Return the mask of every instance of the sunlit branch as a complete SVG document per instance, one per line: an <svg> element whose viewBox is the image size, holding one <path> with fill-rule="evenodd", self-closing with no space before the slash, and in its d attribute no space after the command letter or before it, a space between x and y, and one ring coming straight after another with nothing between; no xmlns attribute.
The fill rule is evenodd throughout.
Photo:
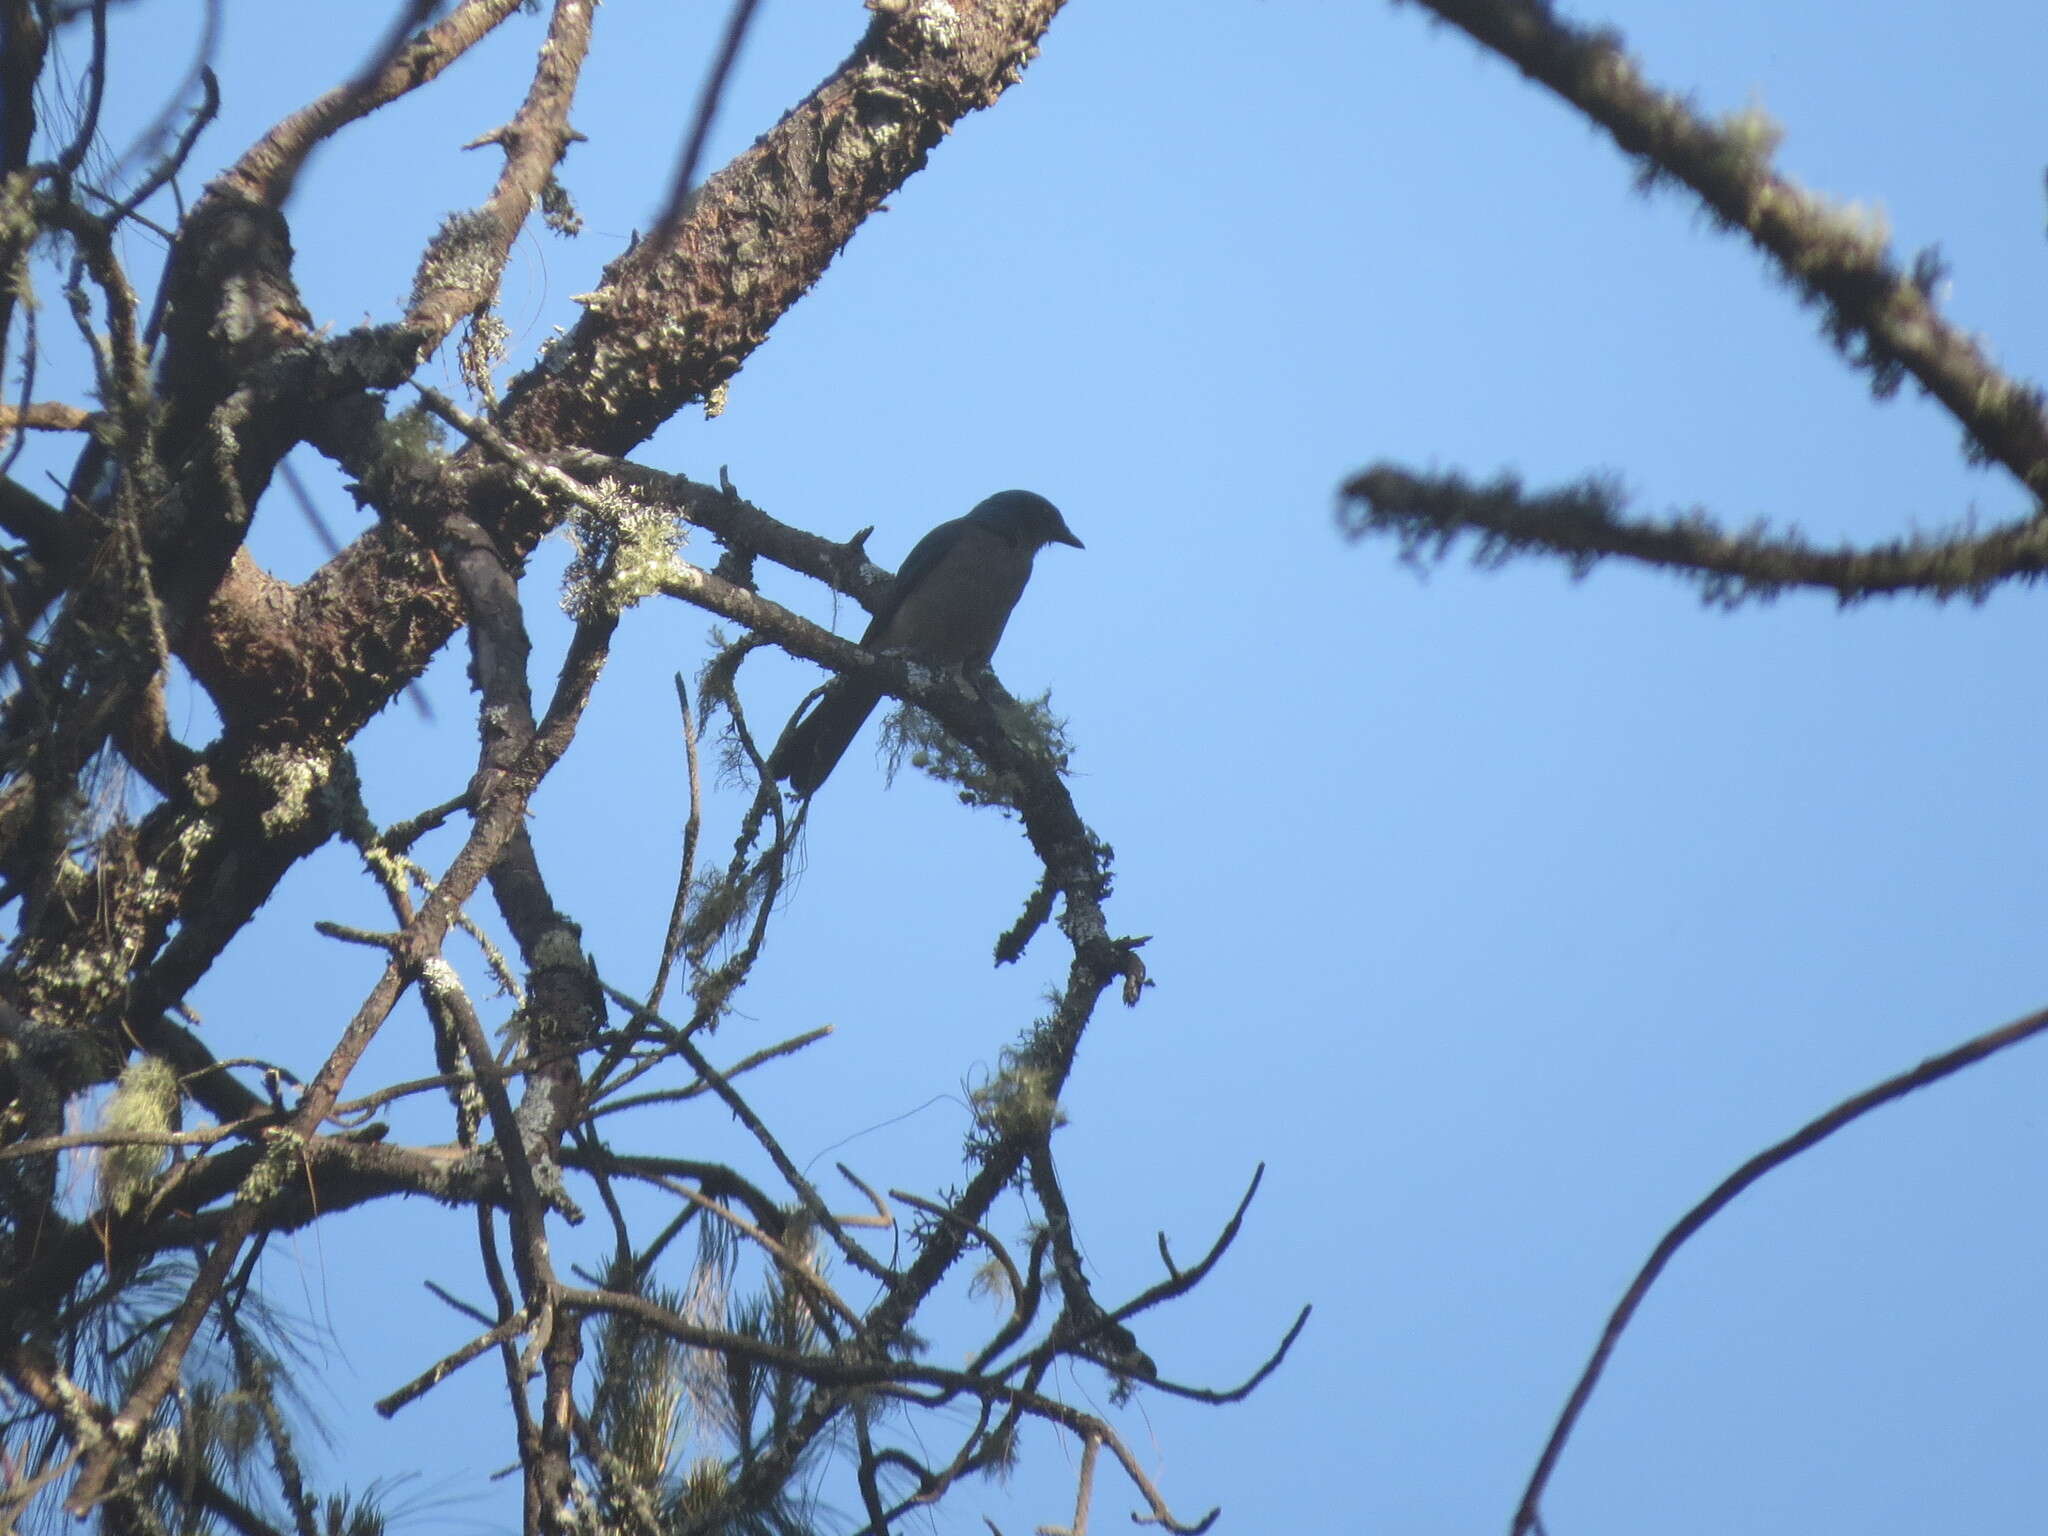
<svg viewBox="0 0 2048 1536"><path fill-rule="evenodd" d="M465 0L449 15L413 39L401 24L370 66L357 77L286 117L250 148L224 176L224 181L254 201L276 207L288 197L298 174L312 151L347 125L431 82L492 30L518 12L524 0Z"/></svg>
<svg viewBox="0 0 2048 1536"><path fill-rule="evenodd" d="M1417 0L1566 100L1608 132L1620 148L1642 160L1648 179L1672 178L1688 186L1721 223L1746 234L1799 293L1824 308L1827 334L1887 394L1908 374L1949 410L1982 456L2000 463L2036 496L2048 492L2048 424L2040 391L1997 370L1974 339L1939 314L1932 297L1940 263L1925 257L1904 271L1889 250L1881 230L1852 210L1834 206L1777 174L1770 163L1779 132L1759 111L1747 111L1715 123L1702 117L1683 98L1650 84L1612 30L1574 27L1542 0Z"/></svg>
<svg viewBox="0 0 2048 1536"><path fill-rule="evenodd" d="M1818 549L1795 532L1773 532L1759 526L1734 534L1698 510L1657 521L1626 516L1627 497L1612 480L1595 477L1551 491L1527 491L1512 474L1479 484L1450 472L1425 475L1382 463L1351 479L1340 491L1338 524L1349 537L1392 536L1404 560L1422 569L1446 560L1469 537L1473 564L1491 570L1519 558L1556 558L1580 577L1605 558L1620 557L1677 574L1697 584L1707 602L1726 608L1800 589L1824 591L1844 604L1897 594L1980 600L2003 581L2035 581L2048 567L2048 524L2030 517L1989 530L1901 540L1863 548Z"/></svg>

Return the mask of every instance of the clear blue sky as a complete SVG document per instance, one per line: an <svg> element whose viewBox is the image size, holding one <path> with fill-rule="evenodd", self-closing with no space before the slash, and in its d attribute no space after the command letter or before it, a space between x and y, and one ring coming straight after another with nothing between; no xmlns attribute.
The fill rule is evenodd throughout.
<svg viewBox="0 0 2048 1536"><path fill-rule="evenodd" d="M2024 508L2012 483L1962 466L1954 426L1914 397L1877 405L1758 260L1674 195L1636 196L1629 166L1571 112L1415 9L1284 0L1074 2L1017 89L944 143L737 376L723 417L671 422L639 456L739 490L777 516L899 558L928 526L1011 484L1050 495L1089 548L1048 552L998 660L1014 692L1050 689L1078 744L1076 803L1119 854L1112 923L1145 934L1157 988L1136 1012L1104 1011L1085 1048L1058 1146L1103 1297L1156 1279L1155 1227L1198 1252L1261 1160L1269 1176L1236 1252L1194 1298L1150 1318L1140 1338L1170 1376L1226 1383L1256 1363L1304 1300L1318 1311L1292 1362L1247 1405L1212 1411L1146 1397L1122 1419L1185 1517L1222 1503L1226 1531L1498 1531L1606 1311L1665 1225L1741 1160L1844 1095L2043 1001L2042 691L2023 592L1975 608L1796 600L1724 616L1672 582L1614 567L1577 586L1549 567L1416 577L1333 532L1333 487L1373 458L1553 480L1611 469L1646 502L1863 541ZM2038 1523L2048 1332L2040 1322L2043 1052L2036 1046L1880 1115L1751 1193L1683 1254L1622 1349L1547 1504L1558 1536L2009 1531ZM837 1036L756 1083L800 1160L833 1148L872 1184L932 1190L955 1177L966 1085L990 1069L1066 965L1053 936L1001 973L986 963L1034 873L1015 828L908 774L888 791L861 744L817 801L804 876L719 1048L730 1057L825 1022ZM1944 302L2018 374L2048 375L2039 14L2003 0L1932 7L1660 2L1572 12L1619 26L1652 77L1719 113L1759 102L1785 125L1787 173L1834 198L1881 207L1904 250L1938 241L1954 268ZM384 1426L365 1407L469 1331L418 1289L423 1274L477 1292L468 1223L422 1206L327 1224L266 1260L266 1284L344 1336L323 1377L350 1476L423 1467L446 1503L417 1526L512 1522L499 1378L486 1363ZM704 619L674 605L630 619L577 749L539 798L542 861L609 976L643 986L666 918L684 799L669 674L705 656ZM497 157L457 147L511 116L539 18L322 153L290 209L308 305L338 330L397 313L423 239L487 189ZM566 177L587 232L525 240L503 307L520 367L656 206L722 7L613 3L602 10ZM210 978L198 999L214 1046L314 1064L373 976L371 959L313 936L314 917L376 922L378 904L333 850L293 877L267 912L265 949ZM387 7L228 8L224 112L200 156L214 166L364 57ZM853 0L767 0L722 121L714 161L742 146L842 58L866 19ZM437 728L393 708L362 743L374 811L392 819L459 789L475 750L459 649L429 675ZM933 1528L1025 1530L1071 1511L1071 1453L1038 1434L1015 1481L958 1492ZM117 9L115 77L138 115L186 52L198 7ZM639 1124L643 1146L745 1156L717 1111ZM265 505L256 552L293 575L317 559L289 504ZM755 721L776 722L815 674L765 663L747 678ZM428 1071L419 1031L393 1024L360 1081ZM532 608L547 612L564 550L535 560ZM828 598L785 575L768 590L824 619ZM1129 1491L1104 1477L1096 1519L1121 1524ZM737 802L721 795L707 836L722 849ZM608 1239L593 1227L561 1248L587 1262Z"/></svg>

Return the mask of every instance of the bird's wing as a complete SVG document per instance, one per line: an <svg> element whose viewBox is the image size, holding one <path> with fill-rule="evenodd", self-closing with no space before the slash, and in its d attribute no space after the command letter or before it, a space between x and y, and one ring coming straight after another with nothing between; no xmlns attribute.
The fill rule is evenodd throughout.
<svg viewBox="0 0 2048 1536"><path fill-rule="evenodd" d="M919 540L902 563L890 590L875 611L862 640L863 648L870 647L884 635L902 602L917 588L955 545L968 525L967 518L958 518L937 525Z"/></svg>

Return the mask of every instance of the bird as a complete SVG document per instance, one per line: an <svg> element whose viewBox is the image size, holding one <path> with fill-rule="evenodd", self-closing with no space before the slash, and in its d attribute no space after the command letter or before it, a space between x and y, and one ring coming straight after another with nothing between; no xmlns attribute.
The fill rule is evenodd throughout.
<svg viewBox="0 0 2048 1536"><path fill-rule="evenodd" d="M902 652L921 662L971 671L988 665L1030 575L1037 550L1054 543L1084 548L1053 503L1032 491L1008 490L989 496L962 517L937 525L912 548L860 641L865 650ZM827 685L813 707L792 720L768 759L770 776L807 798L826 780L882 696L882 686L864 675L844 675Z"/></svg>

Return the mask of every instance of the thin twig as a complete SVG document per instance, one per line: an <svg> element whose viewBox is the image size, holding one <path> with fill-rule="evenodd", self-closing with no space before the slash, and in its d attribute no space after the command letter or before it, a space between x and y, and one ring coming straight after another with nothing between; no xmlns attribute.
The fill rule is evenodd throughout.
<svg viewBox="0 0 2048 1536"><path fill-rule="evenodd" d="M683 674L677 672L674 679L683 736L690 805L684 829L682 853L674 902L655 980L648 993L648 1006L658 1009L662 1006L672 966L682 939L694 874L694 865L702 817L702 792L697 730Z"/></svg>
<svg viewBox="0 0 2048 1536"><path fill-rule="evenodd" d="M1745 1162L1679 1220L1658 1243L1614 1309L1539 1458L1511 1525L1513 1536L1523 1536L1537 1527L1540 1501L1566 1445L1617 1344L1659 1276L1685 1242L1758 1180L1872 1111L1955 1074L2048 1029L2048 1010L2043 1010L1978 1036L1849 1098Z"/></svg>
<svg viewBox="0 0 2048 1536"><path fill-rule="evenodd" d="M77 171L97 135L107 76L107 0L91 0L91 54L86 75L87 99L78 128L71 141L61 153L57 163L60 174L67 178Z"/></svg>
<svg viewBox="0 0 2048 1536"><path fill-rule="evenodd" d="M681 1031L672 1036L670 1044L707 1083L767 1153L783 1179L798 1196L805 1209L833 1239L843 1256L857 1269L879 1280L889 1280L888 1272L848 1236L819 1193L790 1158L767 1126L724 1077Z"/></svg>
<svg viewBox="0 0 2048 1536"><path fill-rule="evenodd" d="M684 1102L714 1090L709 1083L701 1081L684 1087L610 1099L588 1111L586 1118L592 1120L625 1110L654 1104ZM753 1053L726 1069L723 1074L727 1082L743 1075L766 1063L797 1052L831 1035L835 1027L826 1025ZM622 1000L625 994L616 994Z"/></svg>
<svg viewBox="0 0 2048 1536"><path fill-rule="evenodd" d="M514 1338L531 1326L536 1314L530 1306L491 1328L444 1357L412 1380L374 1403L373 1407L380 1416L388 1419L447 1379L463 1366L489 1350Z"/></svg>
<svg viewBox="0 0 2048 1536"><path fill-rule="evenodd" d="M480 1309L462 1300L432 1280L427 1280L422 1282L425 1289L453 1310L485 1327L492 1326L492 1319Z"/></svg>
<svg viewBox="0 0 2048 1536"><path fill-rule="evenodd" d="M201 64L196 73L202 89L201 101L194 109L192 118L171 149L126 196L113 206L106 216L110 224L117 224L135 216L137 210L182 171L196 145L197 140L218 114L221 99L218 81L211 67ZM209 5L211 26L217 12L218 0Z"/></svg>

